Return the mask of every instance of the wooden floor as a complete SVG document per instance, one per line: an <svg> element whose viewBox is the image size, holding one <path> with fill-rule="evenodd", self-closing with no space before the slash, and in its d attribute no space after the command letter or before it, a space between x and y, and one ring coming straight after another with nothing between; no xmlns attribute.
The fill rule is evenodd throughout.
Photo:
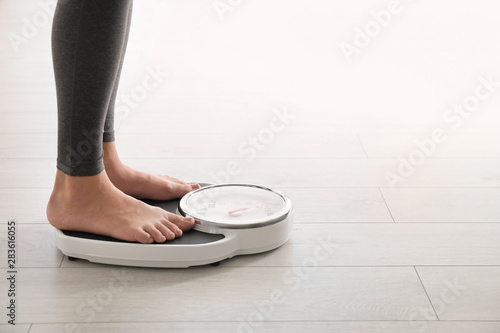
<svg viewBox="0 0 500 333"><path fill-rule="evenodd" d="M211 0L171 1L136 1L131 35L117 106L117 144L122 157L131 166L192 181L257 183L280 189L290 196L295 206L295 222L290 241L276 251L226 260L220 266L183 269L149 269L116 267L80 261L71 262L56 248L53 228L46 222L45 207L55 175L57 113L50 49L50 24L54 2L47 0L0 0L0 266L1 332L31 333L78 332L440 332L500 332L500 84L500 56L498 8L490 1L476 1L474 7L454 1L420 2L402 1L399 9L388 12L389 2L367 0L336 2L328 0L219 1ZM7 325L7 221L17 220L17 326ZM341 49L348 44L353 50L359 29L378 27L374 16L392 12L389 22L366 38L370 41L346 57ZM454 104L463 104L462 113L455 112ZM157 83L144 88L143 81Z"/></svg>

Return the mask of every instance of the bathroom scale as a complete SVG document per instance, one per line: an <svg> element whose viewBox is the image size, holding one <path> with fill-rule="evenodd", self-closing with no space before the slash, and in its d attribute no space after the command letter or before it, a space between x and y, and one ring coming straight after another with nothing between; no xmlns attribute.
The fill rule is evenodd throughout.
<svg viewBox="0 0 500 333"><path fill-rule="evenodd" d="M212 264L217 265L221 261L235 256L265 252L281 246L288 240L293 221L293 209L291 200L281 192L263 186L248 184L202 184L201 188L190 192L179 199L165 201L143 200L148 204L157 206L167 211L184 216L190 216L201 221L193 229L184 232L181 237L162 243L145 244L120 240L110 237L89 233L56 229L56 245L70 260L83 259L96 263L144 267L173 267L184 268L192 266Z"/></svg>

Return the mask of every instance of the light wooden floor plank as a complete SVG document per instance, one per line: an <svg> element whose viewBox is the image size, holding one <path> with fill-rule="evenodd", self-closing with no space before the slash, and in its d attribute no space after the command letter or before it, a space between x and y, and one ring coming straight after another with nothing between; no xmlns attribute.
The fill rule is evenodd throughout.
<svg viewBox="0 0 500 333"><path fill-rule="evenodd" d="M38 132L43 131L48 132L47 129L54 128L47 122L43 128L39 126L38 127L30 126L32 118L35 122L37 118L48 117L52 120L57 109L56 98L53 94L30 94L30 98L26 98L26 94L22 93L16 94L0 94L0 114L7 114L7 116L0 116L2 120L2 124L0 127L0 133L8 132L8 133L25 132L25 128L32 129L36 129ZM30 118L30 121L25 121L23 125L22 119L15 115L21 113L25 115L25 120ZM9 129L8 125L3 125L6 121L10 121L6 124L16 125L15 130Z"/></svg>
<svg viewBox="0 0 500 333"><path fill-rule="evenodd" d="M376 223L344 223L340 224L295 224L290 240L279 249L258 255L238 256L222 262L221 266L228 267L264 266L268 267L317 265L322 266L335 266L436 265L500 265L500 224L481 223L461 224L441 224L437 223L419 224ZM84 261L71 262L65 259L61 267L85 267L90 264Z"/></svg>
<svg viewBox="0 0 500 333"><path fill-rule="evenodd" d="M475 134L458 134L451 132L444 141L439 143L429 141L433 137L428 133L413 133L404 135L400 134L360 134L359 136L369 158L383 158L403 156L408 156L412 151L417 150L425 151L430 158L496 158L500 157L500 148L498 144L500 141L500 135L491 133Z"/></svg>
<svg viewBox="0 0 500 333"><path fill-rule="evenodd" d="M57 115L53 112L41 112L27 113L15 112L9 111L11 112L0 112L0 133L55 133L57 130ZM26 98L19 94L19 99ZM43 98L38 102L43 104ZM34 99L37 99L37 96L33 96Z"/></svg>
<svg viewBox="0 0 500 333"><path fill-rule="evenodd" d="M40 133L36 134L27 133L23 134L0 134L0 158L50 158L55 159L57 152L57 135L50 133Z"/></svg>
<svg viewBox="0 0 500 333"><path fill-rule="evenodd" d="M497 204L500 200L500 189L496 188L406 188L391 189L382 188L381 190L389 208L396 222L500 222L500 206Z"/></svg>
<svg viewBox="0 0 500 333"><path fill-rule="evenodd" d="M24 269L18 275L20 290L18 302L23 305L23 312L18 316L21 323L109 322L132 321L144 322L165 321L233 321L246 320L262 304L275 307L266 316L265 320L380 320L409 319L411 312L430 305L413 268L409 267L396 268L323 268L294 270L290 268L256 267L252 268L230 268L206 267L184 270L136 269L105 266L100 268L34 269ZM96 311L86 303L93 299L99 303Z"/></svg>
<svg viewBox="0 0 500 333"><path fill-rule="evenodd" d="M215 113L209 107L193 109L189 109L189 102L177 109L169 110L169 103L160 101L152 96L133 109L119 104L116 114L119 133L132 133L139 134L162 133L166 131L177 133L188 133L192 132L201 133L240 133L243 126L248 132L258 132L263 128L268 127L273 115L272 108L282 106L271 103L265 107L259 106L259 113L252 110L239 114L235 114L233 105L221 102ZM0 102L0 133L55 133L57 129L57 122L55 98L53 94L40 94L30 94L30 101L25 101L26 96L22 94L8 94L5 101ZM373 124L369 123L361 125L355 119L331 118L320 115L311 115L312 110L306 109L301 111L304 115L287 125L286 131L294 133L341 133L345 134L364 133L426 133L429 128L433 128L434 124L430 123L419 124L402 122L394 123ZM497 123L486 123L463 131L464 133L479 134L488 133L494 135ZM160 113L150 113L149 109L157 109L159 105L167 111ZM238 104L239 108L248 109L245 99ZM205 104L213 103L210 99L206 99ZM324 114L330 114L330 110L325 110ZM399 156L390 154L395 158Z"/></svg>
<svg viewBox="0 0 500 333"><path fill-rule="evenodd" d="M286 159L256 159L250 162L244 161L237 161L241 169L241 173L229 178L235 182L240 181L267 184L277 187L388 187L392 184L387 182L385 176L386 172L397 172L398 161L390 159L306 159L302 160ZM396 183L396 187L500 187L500 160L488 160L460 159L458 160L429 160L409 177L404 182ZM201 179L219 179L224 172L227 174L229 160L210 161L208 166L204 160L199 160L191 165L185 164L181 170L175 169L177 165L173 164L171 170L178 174L186 172L187 176L195 177L191 169L196 166L197 176ZM161 165L171 165L167 162L163 163L161 159L150 160L144 159L126 159L135 167L141 169L147 169L153 172L159 172ZM230 166L229 171L235 172ZM200 170L206 173L200 175Z"/></svg>
<svg viewBox="0 0 500 333"><path fill-rule="evenodd" d="M167 173L182 179L190 179L194 181L219 182L231 181L236 182L247 182L279 187L387 187L387 183L384 177L384 173L392 170L393 160L337 159L317 160L275 159L258 159L248 162L244 160L228 159L209 160L201 159L192 160L184 159L124 159L124 162L137 169L155 173ZM469 160L437 160L429 161L425 169L398 187L500 187L500 169L497 165L500 160L481 161ZM53 185L53 176L55 172L55 160L7 159L0 159L0 166L1 176L0 187L49 187Z"/></svg>
<svg viewBox="0 0 500 333"><path fill-rule="evenodd" d="M418 267L417 271L438 315L441 320L500 320L500 267Z"/></svg>
<svg viewBox="0 0 500 333"><path fill-rule="evenodd" d="M356 136L351 134L317 133L299 133L283 132L271 134L259 127L255 128L242 128L239 133L196 133L182 134L172 133L144 134L122 133L117 137L117 144L123 158L209 158L243 158L249 160L257 158L297 158L301 159L314 158L365 158L364 152Z"/></svg>
<svg viewBox="0 0 500 333"><path fill-rule="evenodd" d="M231 266L259 265L266 266L284 266L308 265L308 258L321 249L325 247L325 243L329 245L331 255L317 261L319 265L350 266L379 265L500 265L500 224L457 224L453 225L447 224L381 224L369 223L365 224L350 223L346 224L312 225L296 225L290 243L285 244L282 249L258 256L237 257L222 263Z"/></svg>
<svg viewBox="0 0 500 333"><path fill-rule="evenodd" d="M389 212L378 190L366 188L353 189L349 188L319 188L276 188L289 196L294 204L294 217L296 222L303 223L357 222L392 222ZM52 189L48 188L23 189L14 188L10 189L0 189L0 195L2 199L0 203L0 215L8 218L15 219L20 223L46 223L45 209ZM1 224L7 221L0 221Z"/></svg>
<svg viewBox="0 0 500 333"><path fill-rule="evenodd" d="M287 332L293 333L314 332L320 333L341 332L388 333L399 333L403 332L414 333L419 333L423 331L427 333L497 333L500 329L500 322L476 322L410 321L397 322L393 321L347 322L338 321L306 322L254 322L252 326L247 322L190 322L142 323L79 323L73 325L81 329L81 333L99 332L104 333L145 333L162 332L166 331L175 333L234 332L257 332L264 333ZM29 333L67 333L65 324L34 324Z"/></svg>
<svg viewBox="0 0 500 333"><path fill-rule="evenodd" d="M10 333L29 333L30 325L28 324L18 324L14 325L6 324L0 324L0 330L1 332Z"/></svg>
<svg viewBox="0 0 500 333"><path fill-rule="evenodd" d="M55 229L46 222L45 224L16 224L16 268L29 267L59 267L63 257L62 253L58 249L55 243ZM7 238L7 225L3 224L0 227L3 229L0 235L0 238L3 244L6 244ZM0 248L0 254L7 259L7 246ZM0 262L0 267L7 268L7 260Z"/></svg>
<svg viewBox="0 0 500 333"><path fill-rule="evenodd" d="M0 201L0 216L5 219L13 219L22 224L27 223L39 223L43 224L47 223L45 211L52 189L48 188L34 189L0 189L0 197L2 198ZM0 224L8 222L5 220L1 220Z"/></svg>
<svg viewBox="0 0 500 333"><path fill-rule="evenodd" d="M145 135L141 134L120 134L116 141L120 156L124 158L241 158L251 160L259 158L365 158L365 154L355 135L319 133L304 134L282 133L268 137L264 135L265 140L271 139L269 143L265 144L259 139L259 132L226 134L216 133L167 133L162 133ZM57 153L57 135L52 133L22 134L14 134L0 134L0 158L55 158Z"/></svg>
<svg viewBox="0 0 500 333"><path fill-rule="evenodd" d="M19 188L42 187L52 187L54 182L56 171L56 163L55 159L42 159L38 160L26 159L0 159L0 188Z"/></svg>
<svg viewBox="0 0 500 333"><path fill-rule="evenodd" d="M291 198L294 206L294 218L297 223L320 223L343 222L393 222L391 215L378 189L368 188L276 188Z"/></svg>

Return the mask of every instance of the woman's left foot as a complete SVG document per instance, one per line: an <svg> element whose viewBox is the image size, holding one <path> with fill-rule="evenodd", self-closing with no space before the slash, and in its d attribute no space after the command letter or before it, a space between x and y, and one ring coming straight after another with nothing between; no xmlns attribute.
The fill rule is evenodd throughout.
<svg viewBox="0 0 500 333"><path fill-rule="evenodd" d="M191 184L166 175L155 175L133 169L123 164L119 158L114 142L106 142L103 144L104 152L104 163L106 172L113 185L126 194L141 199L166 200L180 198L190 191L200 188L200 184Z"/></svg>

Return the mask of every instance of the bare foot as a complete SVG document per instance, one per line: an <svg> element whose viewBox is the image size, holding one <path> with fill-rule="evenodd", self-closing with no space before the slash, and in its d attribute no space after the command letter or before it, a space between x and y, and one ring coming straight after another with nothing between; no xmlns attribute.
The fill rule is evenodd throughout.
<svg viewBox="0 0 500 333"><path fill-rule="evenodd" d="M47 216L50 223L55 227L62 230L71 230L87 232L104 235L127 241L137 241L143 243L164 242L181 236L183 231L193 228L195 221L191 218L185 218L165 211L157 207L150 206L130 196L125 194L114 186L109 179L105 171L95 176L89 177L71 177L58 170L53 191L47 207Z"/></svg>
<svg viewBox="0 0 500 333"><path fill-rule="evenodd" d="M191 184L169 176L163 175L155 175L133 169L123 164L119 158L114 142L106 142L103 144L104 154L104 161L106 172L109 178L114 185L123 192L136 198L159 200L168 200L182 197L187 193L193 190L200 188L200 184Z"/></svg>

